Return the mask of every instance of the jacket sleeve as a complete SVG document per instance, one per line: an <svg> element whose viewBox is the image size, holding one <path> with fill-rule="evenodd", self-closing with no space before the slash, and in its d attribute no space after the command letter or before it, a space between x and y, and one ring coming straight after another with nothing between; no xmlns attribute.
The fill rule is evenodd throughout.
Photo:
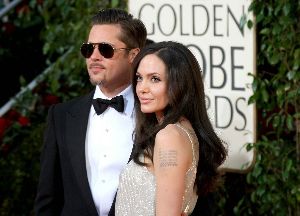
<svg viewBox="0 0 300 216"><path fill-rule="evenodd" d="M44 134L44 139L42 151L41 155L40 172L39 181L37 189L37 193L34 205L35 216L55 216L59 215L62 209L64 197L63 196L62 180L59 153L58 149L57 138L54 115L56 105L52 105L49 109L46 128Z"/></svg>

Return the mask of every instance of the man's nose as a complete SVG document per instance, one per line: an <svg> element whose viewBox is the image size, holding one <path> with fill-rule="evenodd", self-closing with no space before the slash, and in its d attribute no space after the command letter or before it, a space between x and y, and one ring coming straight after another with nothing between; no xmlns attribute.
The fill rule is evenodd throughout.
<svg viewBox="0 0 300 216"><path fill-rule="evenodd" d="M96 60L104 58L101 54L98 47L100 45L96 44L95 44L92 54L90 57L92 60Z"/></svg>

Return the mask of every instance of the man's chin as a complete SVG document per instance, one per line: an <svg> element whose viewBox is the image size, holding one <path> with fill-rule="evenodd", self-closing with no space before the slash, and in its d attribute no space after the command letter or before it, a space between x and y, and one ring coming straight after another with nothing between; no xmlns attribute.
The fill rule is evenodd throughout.
<svg viewBox="0 0 300 216"><path fill-rule="evenodd" d="M91 84L96 86L97 85L101 85L102 81L103 80L99 80L91 79L90 77L90 80Z"/></svg>

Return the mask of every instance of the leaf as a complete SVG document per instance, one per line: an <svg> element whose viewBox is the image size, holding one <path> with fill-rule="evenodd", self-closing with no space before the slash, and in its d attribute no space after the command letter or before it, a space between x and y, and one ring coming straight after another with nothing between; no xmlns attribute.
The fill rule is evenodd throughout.
<svg viewBox="0 0 300 216"><path fill-rule="evenodd" d="M253 171L253 176L256 177L260 176L260 175L262 172L262 168L260 166L256 166L254 170Z"/></svg>
<svg viewBox="0 0 300 216"><path fill-rule="evenodd" d="M296 71L289 71L287 74L288 81L289 80L291 80L295 77Z"/></svg>
<svg viewBox="0 0 300 216"><path fill-rule="evenodd" d="M269 141L267 137L264 135L262 135L262 139L264 142L268 142Z"/></svg>
<svg viewBox="0 0 300 216"><path fill-rule="evenodd" d="M25 87L27 83L25 78L23 78L25 77L21 75L19 78L19 82L22 87Z"/></svg>
<svg viewBox="0 0 300 216"><path fill-rule="evenodd" d="M276 25L272 28L272 33L273 35L277 35L281 32L282 28L283 27L278 24Z"/></svg>
<svg viewBox="0 0 300 216"><path fill-rule="evenodd" d="M300 118L300 111L299 113L295 113L294 116L294 118Z"/></svg>
<svg viewBox="0 0 300 216"><path fill-rule="evenodd" d="M248 28L251 29L252 29L253 25L254 25L252 20L248 20L247 25Z"/></svg>
<svg viewBox="0 0 300 216"><path fill-rule="evenodd" d="M255 2L253 1L251 1L251 3L248 9L249 12L254 10L255 6Z"/></svg>
<svg viewBox="0 0 300 216"><path fill-rule="evenodd" d="M280 98L283 94L284 96L284 89L282 87L278 87L276 91L276 95Z"/></svg>
<svg viewBox="0 0 300 216"><path fill-rule="evenodd" d="M258 83L257 79L254 79L252 83L252 88L254 92L257 91L258 85Z"/></svg>
<svg viewBox="0 0 300 216"><path fill-rule="evenodd" d="M261 197L264 195L266 191L265 187L261 186L257 189L257 194Z"/></svg>
<svg viewBox="0 0 300 216"><path fill-rule="evenodd" d="M300 49L299 48L295 50L294 55L294 59L293 70L297 71L299 69L300 65Z"/></svg>
<svg viewBox="0 0 300 216"><path fill-rule="evenodd" d="M255 193L251 193L251 201L254 203L256 203L256 194Z"/></svg>
<svg viewBox="0 0 300 216"><path fill-rule="evenodd" d="M267 91L265 90L267 89L263 89L261 93L262 93L262 98L264 102L268 102L269 98L269 95Z"/></svg>
<svg viewBox="0 0 300 216"><path fill-rule="evenodd" d="M246 150L249 151L251 151L254 147L253 143L248 143L246 146Z"/></svg>
<svg viewBox="0 0 300 216"><path fill-rule="evenodd" d="M280 116L275 116L272 122L273 123L273 127L275 127L275 128L279 126L280 124L280 120L281 122Z"/></svg>
<svg viewBox="0 0 300 216"><path fill-rule="evenodd" d="M286 123L287 127L290 131L294 130L293 119L292 115L289 114L286 119Z"/></svg>
<svg viewBox="0 0 300 216"><path fill-rule="evenodd" d="M264 35L268 35L270 33L270 29L269 28L265 28L261 30L260 33L260 34Z"/></svg>
<svg viewBox="0 0 300 216"><path fill-rule="evenodd" d="M119 2L119 0L111 0L111 6L114 8L118 6Z"/></svg>
<svg viewBox="0 0 300 216"><path fill-rule="evenodd" d="M284 15L287 16L288 16L289 12L290 14L291 5L288 3L286 3L283 8Z"/></svg>
<svg viewBox="0 0 300 216"><path fill-rule="evenodd" d="M257 98L253 95L249 97L251 98L248 99L248 105L255 103L256 99Z"/></svg>
<svg viewBox="0 0 300 216"><path fill-rule="evenodd" d="M277 64L278 63L280 59L280 55L276 53L274 53L271 58L270 60L270 64L273 65Z"/></svg>
<svg viewBox="0 0 300 216"><path fill-rule="evenodd" d="M260 23L265 17L266 16L262 13L260 13L256 18L256 23Z"/></svg>
<svg viewBox="0 0 300 216"><path fill-rule="evenodd" d="M300 95L300 88L297 90L297 89L293 90L288 92L287 96L287 100L288 99L293 101L295 97L296 99L297 95L299 98ZM299 92L296 92L298 91L299 91Z"/></svg>
<svg viewBox="0 0 300 216"><path fill-rule="evenodd" d="M290 171L293 165L293 163L291 159L289 159L285 162L287 163L284 163L282 168L283 170L282 177L284 181L288 181L290 175Z"/></svg>
<svg viewBox="0 0 300 216"><path fill-rule="evenodd" d="M260 47L261 51L264 51L266 48L267 46L264 42L263 45L262 43Z"/></svg>
<svg viewBox="0 0 300 216"><path fill-rule="evenodd" d="M295 50L294 55L294 59L297 60L298 59L299 61L300 57L300 48L299 48Z"/></svg>
<svg viewBox="0 0 300 216"><path fill-rule="evenodd" d="M278 4L275 9L274 14L275 15L277 16L278 15L282 8L283 7L279 4Z"/></svg>

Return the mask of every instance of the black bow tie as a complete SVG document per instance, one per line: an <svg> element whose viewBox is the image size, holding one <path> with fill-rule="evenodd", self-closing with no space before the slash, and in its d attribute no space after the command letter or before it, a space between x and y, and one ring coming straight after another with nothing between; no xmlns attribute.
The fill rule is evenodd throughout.
<svg viewBox="0 0 300 216"><path fill-rule="evenodd" d="M124 110L124 100L122 95L114 97L110 100L99 98L95 99L94 98L92 103L97 114L98 115L102 114L107 108L108 106L112 107L119 112L123 112Z"/></svg>

